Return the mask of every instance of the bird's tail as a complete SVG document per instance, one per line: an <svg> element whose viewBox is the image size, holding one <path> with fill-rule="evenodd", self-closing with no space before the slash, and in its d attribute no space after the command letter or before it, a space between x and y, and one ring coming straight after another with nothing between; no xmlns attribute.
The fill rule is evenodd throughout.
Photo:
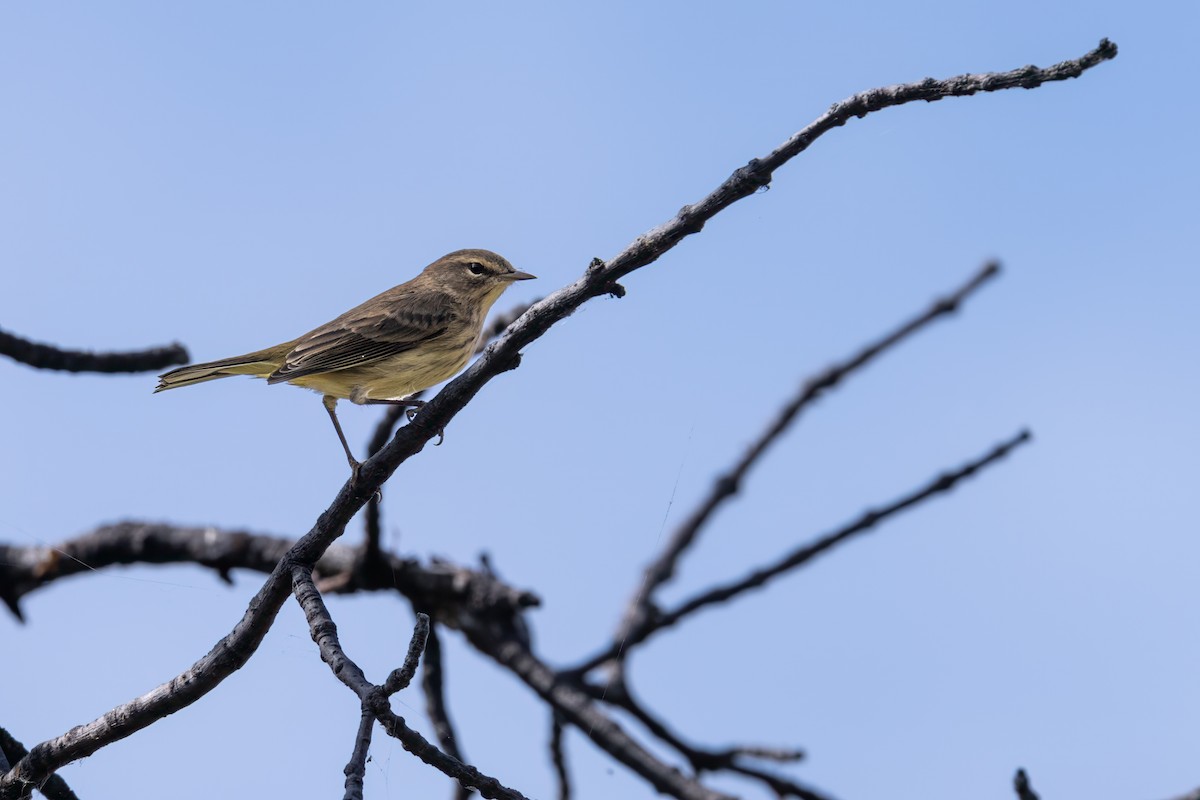
<svg viewBox="0 0 1200 800"><path fill-rule="evenodd" d="M165 373L159 377L159 382L154 391L157 392L235 375L248 375L265 378L279 367L287 353L291 350L292 342L239 356L214 361L184 366Z"/></svg>

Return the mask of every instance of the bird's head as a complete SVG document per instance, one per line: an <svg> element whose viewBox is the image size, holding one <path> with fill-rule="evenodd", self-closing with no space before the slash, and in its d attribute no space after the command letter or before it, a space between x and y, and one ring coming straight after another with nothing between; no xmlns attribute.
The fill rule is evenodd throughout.
<svg viewBox="0 0 1200 800"><path fill-rule="evenodd" d="M531 274L516 270L506 259L491 251L479 249L468 249L452 252L427 266L420 277L432 287L436 287L464 299L481 303L488 308L513 282L536 278Z"/></svg>

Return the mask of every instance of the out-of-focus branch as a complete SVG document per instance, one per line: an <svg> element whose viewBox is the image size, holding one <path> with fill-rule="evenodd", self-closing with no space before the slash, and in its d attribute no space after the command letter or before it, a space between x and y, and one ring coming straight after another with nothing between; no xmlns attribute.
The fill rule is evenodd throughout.
<svg viewBox="0 0 1200 800"><path fill-rule="evenodd" d="M1040 800L1038 795L1034 791L1024 769L1019 768L1014 777L1014 788L1019 800Z"/></svg>
<svg viewBox="0 0 1200 800"><path fill-rule="evenodd" d="M558 783L558 800L570 800L571 794L571 781L565 753L564 726L559 712L553 710L550 715L551 727L549 745L549 750L551 761Z"/></svg>
<svg viewBox="0 0 1200 800"><path fill-rule="evenodd" d="M939 318L953 314L968 297L999 273L999 265L994 262L987 264L958 289L934 302L928 309L865 347L846 360L836 363L803 382L798 393L783 406L771 422L730 470L715 481L706 497L673 533L656 559L646 567L642 580L614 637L614 646L600 656L605 660L616 656L632 643L631 632L644 628L654 609L654 592L673 577L679 561L720 506L739 492L742 483L750 470L773 443L777 441L806 408L821 396L825 390L835 387L844 379ZM581 670L588 671L600 663L593 658Z"/></svg>
<svg viewBox="0 0 1200 800"><path fill-rule="evenodd" d="M1200 800L1200 788L1197 788L1187 793L1171 799L1173 800Z"/></svg>
<svg viewBox="0 0 1200 800"><path fill-rule="evenodd" d="M444 657L439 636L435 625L430 625L424 653L422 676L422 687L425 698L427 714L432 723L439 743L443 751L460 761L465 760L458 744L458 738L450 718L446 702L444 662ZM471 791L457 783L455 793L456 800L465 800L470 797Z"/></svg>
<svg viewBox="0 0 1200 800"><path fill-rule="evenodd" d="M54 370L73 372L119 373L133 373L159 370L168 366L187 363L190 359L187 350L179 343L139 351L117 352L99 352L63 349L52 345L34 342L0 329L0 354L37 369Z"/></svg>

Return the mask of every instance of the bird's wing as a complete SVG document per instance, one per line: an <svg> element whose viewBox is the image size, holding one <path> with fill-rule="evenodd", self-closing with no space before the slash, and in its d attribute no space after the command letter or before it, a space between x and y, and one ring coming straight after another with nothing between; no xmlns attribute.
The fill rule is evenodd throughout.
<svg viewBox="0 0 1200 800"><path fill-rule="evenodd" d="M268 383L279 383L305 376L335 371L373 363L412 349L443 334L458 315L452 297L442 293L419 292L373 299L301 337L285 358L283 365L268 377Z"/></svg>

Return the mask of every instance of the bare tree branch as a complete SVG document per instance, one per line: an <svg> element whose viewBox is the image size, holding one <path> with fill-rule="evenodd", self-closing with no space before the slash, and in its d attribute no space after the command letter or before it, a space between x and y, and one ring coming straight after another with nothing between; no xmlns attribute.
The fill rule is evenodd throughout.
<svg viewBox="0 0 1200 800"><path fill-rule="evenodd" d="M1030 431L1023 430L1012 438L995 446L991 451L953 471L943 474L924 486L887 505L866 511L855 521L821 537L812 543L799 548L774 563L756 570L739 580L709 589L683 602L673 610L661 614L648 623L647 627L631 633L633 639L640 642L653 633L671 626L688 616L708 606L726 602L749 590L762 587L770 580L792 570L850 538L874 528L879 522L935 496L950 490L961 481L1005 457L1014 449L1031 440Z"/></svg>
<svg viewBox="0 0 1200 800"><path fill-rule="evenodd" d="M227 581L233 568L270 573L295 542L288 538L235 530L128 521L106 526L52 546L17 546L0 544L0 594L16 613L20 598L59 579L79 574L90 574L113 565L190 563L212 568ZM364 591L397 591L420 608L435 610L448 621L454 619L458 607L474 602L473 598L486 597L498 606L529 607L540 603L533 593L508 587L490 574L442 562L424 565L415 559L385 553L386 578L353 570L360 556L356 548L334 544L316 561L315 574L318 578L350 575L350 579L338 582L337 593Z"/></svg>
<svg viewBox="0 0 1200 800"><path fill-rule="evenodd" d="M804 381L799 391L779 412L733 467L714 482L708 494L674 532L657 558L646 567L643 578L613 639L614 645L578 669L585 672L612 658L620 657L623 648L631 644L633 631L644 627L653 610L655 591L673 577L679 561L720 506L737 494L747 474L773 443L777 441L806 408L819 398L825 390L835 387L844 379L939 318L955 313L968 297L999 273L999 265L993 262L987 264L962 286L950 294L937 300L925 311L862 349L850 358L829 367Z"/></svg>
<svg viewBox="0 0 1200 800"><path fill-rule="evenodd" d="M168 366L187 363L190 359L187 350L179 343L137 351L100 353L89 351L62 349L52 345L34 342L0 329L0 354L36 369L54 370L74 372L119 373L133 373L159 370Z"/></svg>
<svg viewBox="0 0 1200 800"><path fill-rule="evenodd" d="M501 622L493 618L470 621L463 629L469 640L475 647L512 672L568 721L591 739L596 745L650 783L658 791L681 800L735 800L731 796L715 791L690 778L658 759L634 739L616 722L597 708L584 688L573 678L556 672L538 658Z"/></svg>
<svg viewBox="0 0 1200 800"><path fill-rule="evenodd" d="M133 734L165 716L193 703L246 663L258 647L290 591L292 567L300 566L312 571L316 562L334 540L343 533L346 524L380 485L366 480L362 486L352 481L345 485L311 530L297 541L279 561L232 631L216 643L210 652L178 676L143 695L111 710L92 722L77 726L57 738L38 744L6 774L0 777L0 800L17 797L29 785L36 785L65 764L90 755L100 748Z"/></svg>

